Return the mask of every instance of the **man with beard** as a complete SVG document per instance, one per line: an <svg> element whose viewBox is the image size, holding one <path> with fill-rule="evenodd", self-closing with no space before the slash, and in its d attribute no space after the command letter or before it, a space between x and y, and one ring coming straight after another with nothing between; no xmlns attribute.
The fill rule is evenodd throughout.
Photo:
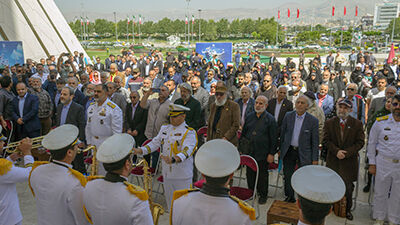
<svg viewBox="0 0 400 225"><path fill-rule="evenodd" d="M338 85L329 78L331 78L331 74L329 70L327 70L323 72L322 77L322 81L320 84L320 85L325 84L328 86L328 90L327 94L333 97L334 101L337 101L340 95L340 93Z"/></svg>
<svg viewBox="0 0 400 225"><path fill-rule="evenodd" d="M264 96L268 98L266 99L272 99L276 97L277 91L277 87L273 84L273 80L271 75L270 75L268 71L267 74L264 76L262 86L258 89L257 94L257 96L263 95Z"/></svg>
<svg viewBox="0 0 400 225"><path fill-rule="evenodd" d="M230 141L232 144L237 145L238 143L237 132L240 126L240 110L239 105L235 102L228 99L227 94L227 88L222 85L216 87L216 92L215 94L216 98L215 102L211 104L210 109L210 115L208 119L207 141L220 138Z"/></svg>
<svg viewBox="0 0 400 225"><path fill-rule="evenodd" d="M268 164L274 162L274 156L277 151L277 124L273 116L266 111L268 104L268 99L264 96L259 96L255 101L254 112L250 113L246 118L242 132L241 138L244 137L250 140L251 149L249 154L257 160L259 171L257 187L254 187L256 176L256 172L255 172L247 166L247 179L248 187L253 190L256 188L259 195L259 204L266 204L268 193Z"/></svg>
<svg viewBox="0 0 400 225"><path fill-rule="evenodd" d="M400 95L395 95L392 101L391 112L388 116L379 117L372 127L369 136L367 151L369 162L369 172L373 175L375 175L375 180L373 212L373 217L376 221L376 225L383 225L386 218L388 218L390 225L399 224L400 222L400 207L399 203L400 199L400 140L399 136L400 128Z"/></svg>
<svg viewBox="0 0 400 225"><path fill-rule="evenodd" d="M84 148L85 138L85 125L86 127L85 115L83 106L72 101L74 94L74 90L70 87L63 87L61 93L60 99L61 105L60 103L57 107L56 127L66 124L71 124L76 126L79 130L79 136L80 144L78 144L78 148ZM72 161L73 168L77 170L82 173L86 173L83 157L83 153L76 154L76 156L73 162Z"/></svg>
<svg viewBox="0 0 400 225"><path fill-rule="evenodd" d="M191 85L193 92L193 97L200 102L202 113L201 111L202 119L201 117L202 123L203 126L205 123L206 118L205 117L205 111L208 105L209 98L209 94L201 85L201 80L198 76L194 76L191 80Z"/></svg>
<svg viewBox="0 0 400 225"><path fill-rule="evenodd" d="M346 187L346 191L345 195L346 199L346 218L349 220L354 220L351 211L353 201L352 199L352 195L354 188L353 182L357 181L358 171L359 167L358 162L358 153L364 145L364 139L365 137L363 129L363 124L358 120L349 115L352 110L352 102L347 99L342 99L337 105L337 116L326 121L324 127L324 138L323 142L327 144L327 167L332 169L340 175L344 182Z"/></svg>
<svg viewBox="0 0 400 225"><path fill-rule="evenodd" d="M90 105L87 111L87 123L85 130L86 139L88 145L94 145L97 149L102 144L105 139L111 136L116 133L122 133L123 123L123 112L117 105L107 98L108 87L104 84L99 84L95 86L94 92L94 96L95 102ZM98 170L100 175L105 175L105 171L102 165L100 165Z"/></svg>
<svg viewBox="0 0 400 225"><path fill-rule="evenodd" d="M201 124L201 107L200 102L195 99L192 95L192 87L187 83L182 83L179 85L181 96L182 97L178 99L173 103L180 105L190 108L190 111L186 112L186 117L185 122L186 122L188 126L193 128L197 131L200 128Z"/></svg>
<svg viewBox="0 0 400 225"><path fill-rule="evenodd" d="M116 104L117 104L122 111L124 114L125 112L125 111L127 103L125 97L121 94L117 92L117 85L113 82L108 82L106 83L108 90L107 94L109 99Z"/></svg>
<svg viewBox="0 0 400 225"><path fill-rule="evenodd" d="M83 105L83 102L85 97L82 92L78 89L79 82L77 78L75 77L69 77L68 80L68 86L72 88L74 91L74 96L73 101L81 105Z"/></svg>
<svg viewBox="0 0 400 225"><path fill-rule="evenodd" d="M94 102L95 102L94 97L94 91L95 85L91 83L89 83L86 87L84 91L85 98L84 103L84 107L85 117L86 119L86 113L89 106Z"/></svg>
<svg viewBox="0 0 400 225"><path fill-rule="evenodd" d="M53 110L53 104L50 96L47 91L41 88L42 83L41 82L41 78L37 76L32 76L32 94L37 96L39 99L39 107L38 116L40 120L41 126L41 135L45 135L50 131L52 122L51 118Z"/></svg>

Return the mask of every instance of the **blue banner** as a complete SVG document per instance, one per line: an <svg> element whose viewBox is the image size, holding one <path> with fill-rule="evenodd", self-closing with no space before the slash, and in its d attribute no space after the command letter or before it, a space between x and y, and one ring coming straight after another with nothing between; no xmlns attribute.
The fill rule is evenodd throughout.
<svg viewBox="0 0 400 225"><path fill-rule="evenodd" d="M16 64L20 64L20 65L24 64L24 57L22 43L21 41L0 41L0 68L2 68L6 66L12 66Z"/></svg>
<svg viewBox="0 0 400 225"><path fill-rule="evenodd" d="M196 43L196 52L204 56L204 57L207 61L208 62L212 60L213 60L213 56L216 55L216 60L221 60L224 64L226 68L227 64L227 63L232 62L232 43L224 42L226 43Z"/></svg>

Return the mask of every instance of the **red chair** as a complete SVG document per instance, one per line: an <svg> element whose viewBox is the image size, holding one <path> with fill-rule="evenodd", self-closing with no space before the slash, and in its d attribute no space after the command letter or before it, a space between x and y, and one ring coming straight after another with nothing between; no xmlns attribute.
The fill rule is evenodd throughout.
<svg viewBox="0 0 400 225"><path fill-rule="evenodd" d="M204 144L206 141L207 135L207 131L208 127L206 126L202 127L197 131L197 134L198 138L202 138Z"/></svg>
<svg viewBox="0 0 400 225"><path fill-rule="evenodd" d="M232 186L230 189L230 194L244 201L252 201L252 204L253 208L256 203L256 199L257 197L256 192L258 182L259 168L256 160L252 157L248 155L241 155L240 158L240 165L244 165L244 166L248 167L256 173L256 177L254 186L255 190L254 190L247 188L241 186L241 180L245 180L247 176L243 172L242 173L243 169L240 170L240 174L239 177L233 177L239 179L238 186ZM257 217L260 215L259 206L257 202Z"/></svg>
<svg viewBox="0 0 400 225"><path fill-rule="evenodd" d="M135 177L139 185L139 178L143 178L144 170L143 171L143 166L137 166L139 167L135 167L131 172L131 175L133 176L132 180ZM156 167L157 168L149 168L149 173L150 171L152 178L158 171L157 172L158 163ZM152 139L147 139L142 145L142 147L146 145L151 142ZM138 162L138 159L137 160Z"/></svg>
<svg viewBox="0 0 400 225"><path fill-rule="evenodd" d="M202 179L194 183L194 186L200 189L201 189L204 183L205 183L205 179Z"/></svg>

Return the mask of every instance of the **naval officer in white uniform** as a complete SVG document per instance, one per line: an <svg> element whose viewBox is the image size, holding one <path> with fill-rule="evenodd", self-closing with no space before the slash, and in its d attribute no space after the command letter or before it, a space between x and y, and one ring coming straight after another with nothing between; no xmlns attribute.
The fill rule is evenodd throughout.
<svg viewBox="0 0 400 225"><path fill-rule="evenodd" d="M219 139L214 139L202 145L196 154L195 163L196 168L202 173L206 180L201 190L197 189L185 190L179 190L174 193L172 208L170 215L170 220L172 225L212 225L216 224L221 225L246 225L253 224L256 218L254 209L246 203L236 198L229 195L229 190L228 185L233 176L235 170L239 167L240 161L240 156L236 147L231 143L225 140ZM244 208L240 207L239 204L240 203Z"/></svg>
<svg viewBox="0 0 400 225"><path fill-rule="evenodd" d="M123 114L121 109L117 105L107 98L107 94L108 90L106 85L102 84L95 85L94 95L95 101L88 107L87 112L87 121L85 131L87 143L89 145L94 145L98 149L105 139L117 133L122 133L123 125ZM98 174L105 175L105 170L100 162L98 170Z"/></svg>
<svg viewBox="0 0 400 225"><path fill-rule="evenodd" d="M158 134L150 143L143 147L139 148L134 148L135 154L143 155L144 154L148 154L157 150L157 149L161 148L162 172L164 183L165 197L167 202L168 208L170 208L173 192L177 190L190 188L192 183L193 171L193 155L197 146L197 135L195 130L187 126L185 122L186 117L185 112L190 110L189 108L175 104L171 104L169 113L170 119L170 124L164 125L161 128Z"/></svg>
<svg viewBox="0 0 400 225"><path fill-rule="evenodd" d="M18 197L16 187L16 183L24 182L28 181L29 174L31 170L34 160L31 154L32 142L29 138L24 138L20 143L17 148L21 151L13 153L5 159L0 157L0 224L9 225L22 225L22 215L20 210ZM7 139L1 134L2 128L0 125L0 154L1 156L5 140ZM17 167L14 165L19 157L24 159L24 167Z"/></svg>
<svg viewBox="0 0 400 225"><path fill-rule="evenodd" d="M97 179L88 182L83 194L83 199L87 217L91 224L98 225L125 224L123 225L153 225L153 221L148 200L148 194L141 188L133 185L127 182L128 177L132 169L132 146L135 146L134 138L128 134L114 134L103 142L98 150L97 155L98 160L103 163L106 173L105 177L97 177ZM130 191L131 188L136 191Z"/></svg>
<svg viewBox="0 0 400 225"><path fill-rule="evenodd" d="M37 225L84 225L88 223L85 217L83 207L83 190L86 183L86 178L80 172L73 170L71 164L75 157L78 151L78 138L79 130L75 125L65 124L49 132L43 139L42 143L44 148L50 150L51 158L51 162L35 162L32 169L29 181L30 187L36 201L37 217Z"/></svg>
<svg viewBox="0 0 400 225"><path fill-rule="evenodd" d="M400 224L400 146L400 95L395 95L392 101L391 114L382 117L378 117L371 129L369 136L369 140L367 150L367 154L369 161L369 172L375 176L375 182L373 208L373 218L376 219L375 224L378 225L383 225L385 220L388 219L390 225Z"/></svg>
<svg viewBox="0 0 400 225"><path fill-rule="evenodd" d="M332 210L332 204L341 200L345 193L345 185L343 180L336 172L329 168L317 165L308 165L300 168L294 173L291 179L291 183L292 187L298 196L297 203L299 210L299 218L298 225L325 224L325 218Z"/></svg>

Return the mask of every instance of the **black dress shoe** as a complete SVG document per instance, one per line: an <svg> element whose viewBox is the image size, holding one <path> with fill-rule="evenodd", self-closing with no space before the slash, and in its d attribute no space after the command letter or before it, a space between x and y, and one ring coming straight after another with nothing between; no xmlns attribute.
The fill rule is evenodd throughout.
<svg viewBox="0 0 400 225"><path fill-rule="evenodd" d="M349 220L353 220L353 216L351 212L347 212L346 214L346 218Z"/></svg>
<svg viewBox="0 0 400 225"><path fill-rule="evenodd" d="M363 192L366 193L370 191L370 185L367 185L363 188Z"/></svg>
<svg viewBox="0 0 400 225"><path fill-rule="evenodd" d="M266 204L267 200L267 198L265 197L260 197L258 201L259 204L261 205Z"/></svg>

